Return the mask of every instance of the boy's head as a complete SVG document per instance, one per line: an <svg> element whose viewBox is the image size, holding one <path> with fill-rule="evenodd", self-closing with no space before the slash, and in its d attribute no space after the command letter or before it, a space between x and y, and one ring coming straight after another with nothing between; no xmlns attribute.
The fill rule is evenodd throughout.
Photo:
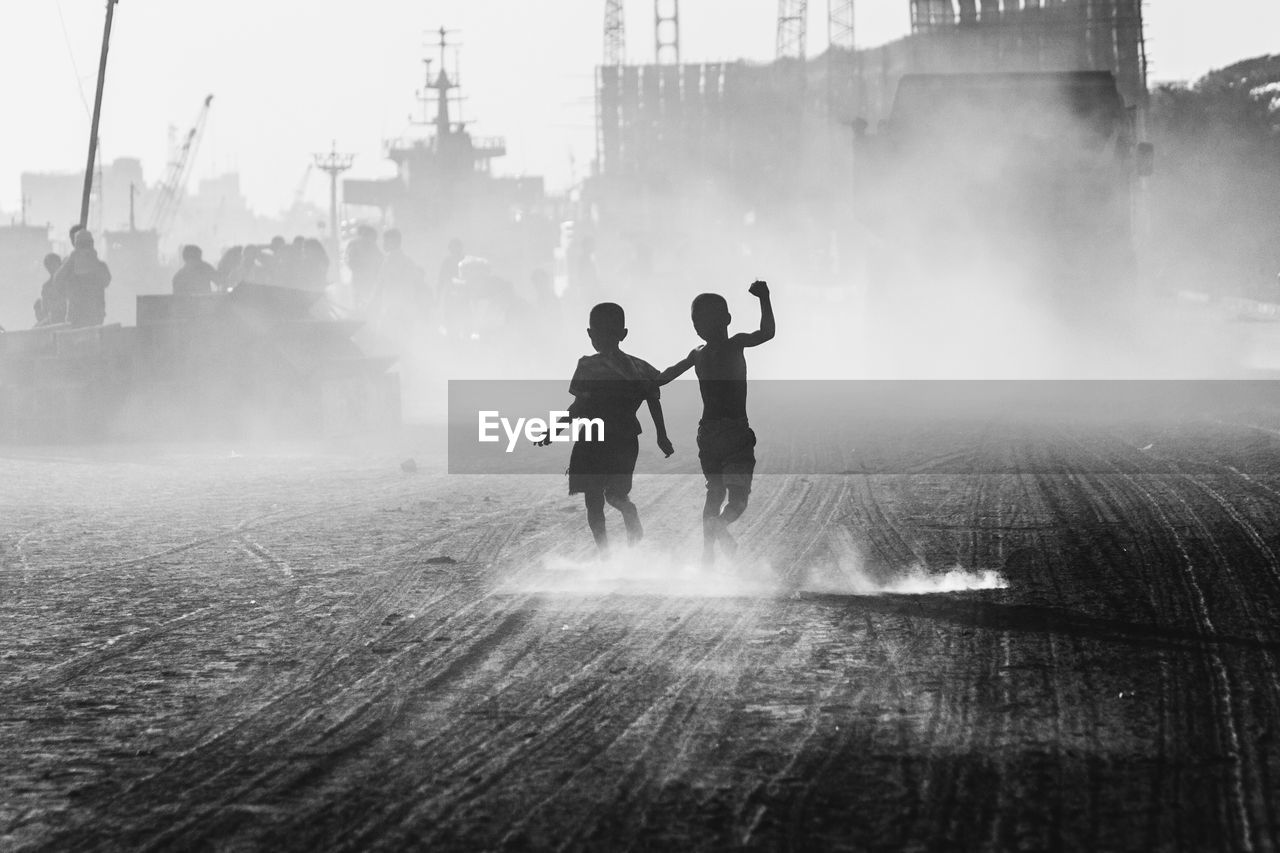
<svg viewBox="0 0 1280 853"><path fill-rule="evenodd" d="M53 274L57 272L61 265L62 261L61 257L55 253L47 253L43 260L43 265L48 273Z"/></svg>
<svg viewBox="0 0 1280 853"><path fill-rule="evenodd" d="M709 342L726 336L731 317L726 300L720 294L704 293L694 298L691 309L691 318L696 333L704 340Z"/></svg>
<svg viewBox="0 0 1280 853"><path fill-rule="evenodd" d="M592 308L589 317L588 335L594 347L598 352L615 348L626 338L628 331L625 327L625 313L622 307L615 303L600 303Z"/></svg>
<svg viewBox="0 0 1280 853"><path fill-rule="evenodd" d="M182 256L184 263L193 264L202 260L202 251L199 246L189 244L183 247L182 252Z"/></svg>

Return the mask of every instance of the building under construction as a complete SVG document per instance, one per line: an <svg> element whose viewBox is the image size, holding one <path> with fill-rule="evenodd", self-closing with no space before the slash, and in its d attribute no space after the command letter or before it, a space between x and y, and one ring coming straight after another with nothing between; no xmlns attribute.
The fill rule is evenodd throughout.
<svg viewBox="0 0 1280 853"><path fill-rule="evenodd" d="M913 73L1105 71L1113 74L1127 106L1140 111L1146 103L1146 69L1141 0L910 0L912 34L890 44L863 50L854 49L853 0L828 0L829 48L818 57L806 57L808 8L805 0L779 0L777 58L773 63L680 63L678 5L672 0L657 0L656 64L638 65L623 61L621 0L609 0L605 18L605 61L598 71L598 177L592 196L602 222L612 216L625 229L652 222L663 198L678 190L683 199L691 192L730 199L753 216L769 209L794 220L798 201L818 217L831 212L813 208L847 202L850 183L837 177L850 174L854 136L865 128L875 129L888 116L900 78Z"/></svg>

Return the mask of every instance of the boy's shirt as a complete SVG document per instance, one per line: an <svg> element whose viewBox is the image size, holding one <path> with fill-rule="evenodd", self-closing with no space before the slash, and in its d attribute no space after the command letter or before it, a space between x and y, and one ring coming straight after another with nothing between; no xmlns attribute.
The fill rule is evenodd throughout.
<svg viewBox="0 0 1280 853"><path fill-rule="evenodd" d="M689 357L693 362L703 404L702 421L733 419L746 419L747 376L744 346L730 338L722 342L714 344L705 344L692 350Z"/></svg>
<svg viewBox="0 0 1280 853"><path fill-rule="evenodd" d="M598 353L580 358L568 390L576 399L570 411L574 418L599 418L604 421L606 441L612 435L637 436L642 432L637 412L642 402L659 397L658 378L661 372L643 360L619 351L611 355Z"/></svg>

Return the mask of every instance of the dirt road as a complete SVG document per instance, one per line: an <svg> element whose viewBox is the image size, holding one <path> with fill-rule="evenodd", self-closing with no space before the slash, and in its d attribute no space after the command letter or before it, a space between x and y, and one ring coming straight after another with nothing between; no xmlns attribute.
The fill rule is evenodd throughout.
<svg viewBox="0 0 1280 853"><path fill-rule="evenodd" d="M1242 464L1218 450L1257 430L1221 424L1206 434L993 436L988 447L1004 464L948 473L761 476L741 528L742 564L706 575L695 567L701 482L695 477L639 476L636 489L650 544L606 567L590 562L584 517L559 477L447 477L438 458L407 475L394 457L267 453L12 453L1 459L0 845L7 849L784 849L1274 850L1280 843L1280 465Z"/></svg>

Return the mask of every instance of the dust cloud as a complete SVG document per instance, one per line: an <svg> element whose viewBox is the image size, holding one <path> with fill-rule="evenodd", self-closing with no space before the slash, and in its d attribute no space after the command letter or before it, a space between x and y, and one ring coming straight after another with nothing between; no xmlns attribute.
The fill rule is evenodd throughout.
<svg viewBox="0 0 1280 853"><path fill-rule="evenodd" d="M595 598L609 596L716 598L776 598L805 593L849 596L928 595L1008 588L1008 582L995 570L971 571L958 566L939 571L918 564L902 571L870 572L858 560L843 558L833 564L788 568L792 581L779 574L768 561L743 557L719 560L713 567L702 567L693 555L645 545L615 552L605 559L547 555L536 568L515 573L500 588L500 592Z"/></svg>

